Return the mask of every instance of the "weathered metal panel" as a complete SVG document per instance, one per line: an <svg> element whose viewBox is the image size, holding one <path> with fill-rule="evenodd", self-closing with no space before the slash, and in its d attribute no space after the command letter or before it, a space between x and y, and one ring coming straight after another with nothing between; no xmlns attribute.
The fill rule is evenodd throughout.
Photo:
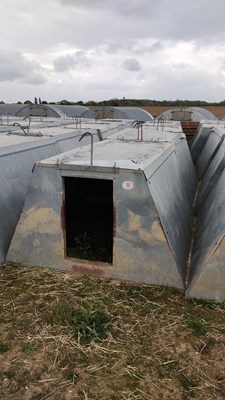
<svg viewBox="0 0 225 400"><path fill-rule="evenodd" d="M187 188L185 187L178 161L174 151L148 181L150 192L153 198L162 225L170 247L176 261L180 273L184 281L185 278L191 240L191 227L193 215L193 210L188 195Z"/></svg>
<svg viewBox="0 0 225 400"><path fill-rule="evenodd" d="M6 256L9 245L19 217L32 172L33 167L35 162L40 159L57 154L58 150L54 143L50 143L50 144L37 147L34 146L29 148L17 149L14 145L14 150L10 154L0 155L0 194L1 192L0 201L0 262L4 261Z"/></svg>
<svg viewBox="0 0 225 400"><path fill-rule="evenodd" d="M199 179L202 179L208 168L211 162L217 151L218 146L220 145L221 139L221 134L219 134L213 130L212 129L205 143L203 148L202 148L198 158L197 159L195 163L197 172Z"/></svg>
<svg viewBox="0 0 225 400"><path fill-rule="evenodd" d="M195 198L197 187L197 182L196 169L193 163L187 142L186 140L181 140L176 142L174 146L180 173L181 173L183 184L183 186L189 199L190 205L192 206Z"/></svg>
<svg viewBox="0 0 225 400"><path fill-rule="evenodd" d="M207 197L198 212L198 220L195 239L193 249L193 255L191 265L187 295L193 297L200 297L209 298L217 300L225 300L225 281L224 277L225 265L225 249L224 245L225 223L225 169L222 173L216 184Z"/></svg>
<svg viewBox="0 0 225 400"><path fill-rule="evenodd" d="M145 110L137 107L109 107L111 106L106 107L102 107L98 106L87 111L82 115L82 117L87 118L100 118L127 119L142 121L149 121L153 120L153 116Z"/></svg>
<svg viewBox="0 0 225 400"><path fill-rule="evenodd" d="M173 286L183 288L183 284L182 277L179 272L174 258L166 240L166 236L160 224L158 213L151 195L149 192L147 183L143 174L137 174L120 173L117 177L114 185L116 196L115 200L116 216L116 234L114 240L114 259L115 265L119 265L125 279L130 279L155 284ZM123 182L127 180L132 181L135 189L127 191L123 189Z"/></svg>
<svg viewBox="0 0 225 400"><path fill-rule="evenodd" d="M184 110L180 109L182 110L172 110L171 113L171 120L182 121L192 121L192 114L193 112L189 110Z"/></svg>
<svg viewBox="0 0 225 400"><path fill-rule="evenodd" d="M83 113L89 110L89 107L78 105L60 105L58 104L54 106L55 108L60 110L68 117L82 116ZM49 107L52 107L52 105L49 105Z"/></svg>
<svg viewBox="0 0 225 400"><path fill-rule="evenodd" d="M181 134L160 132L153 134L150 127L150 132L145 132L144 138L148 141L136 141L136 134L133 129L123 131L123 139L118 139L117 135L113 135L108 139L94 145L94 163L90 166L90 146L83 147L43 161L36 164L21 217L11 244L7 258L31 265L51 266L60 269L84 273L98 274L104 276L121 279L126 279L153 284L160 284L183 288L190 237L189 223L192 218L191 198L194 194L194 185L188 176L187 167L194 175L194 170L186 142ZM113 179L113 197L115 213L115 223L113 257L113 264L106 267L90 261L65 259L64 238L61 209L62 205L62 175L68 176L105 179ZM48 216L44 222L42 217L44 210L54 210L55 231L51 234L48 229ZM132 182L130 191L125 189L124 182ZM45 238L42 234L45 230L45 224L48 234ZM178 166L181 159L185 162ZM40 228L39 218L42 222ZM48 214L52 217L52 211ZM189 198L187 193L190 189Z"/></svg>
<svg viewBox="0 0 225 400"><path fill-rule="evenodd" d="M114 185L115 230L114 235L113 260L112 265L72 259L65 259L64 238L61 209L63 198L61 171L55 168L44 167L40 164L35 167L31 183L20 220L17 226L8 254L7 259L31 265L50 266L57 269L71 271L78 273L87 273L107 277L155 284L159 284L183 288L183 281L171 252L168 246L166 238L161 226L153 201L149 193L148 187L143 172L122 171L115 175L109 172L109 179L113 179ZM125 190L122 183L129 179L133 184L133 190ZM91 178L91 171L87 177ZM87 176L84 172L83 177Z"/></svg>
<svg viewBox="0 0 225 400"><path fill-rule="evenodd" d="M20 214L29 182L35 162L81 146L79 140L85 130L66 130L62 127L47 128L45 123L44 127L39 126L38 131L44 136L15 135L12 133L9 135L0 135L0 191L1 195L0 200L0 262L4 262L8 248ZM104 127L102 134L104 139L116 129L114 123L113 126L109 125ZM99 137L97 133L97 128L89 130L92 132L94 142L99 142ZM82 146L89 144L90 139L85 137L82 141ZM122 124L118 129L118 131L124 128ZM37 126L31 134L37 132ZM96 125L92 121L92 126Z"/></svg>
<svg viewBox="0 0 225 400"><path fill-rule="evenodd" d="M197 197L195 211L197 215L197 224L195 228L195 235L193 245L192 255L188 280L188 288L186 294L190 297L208 298L216 300L225 300L225 282L224 278L225 264L225 248L224 244L225 224L225 161L224 126L219 123L208 131L209 126L204 123L201 131L204 137L205 124L207 126L206 130L209 133L204 145L199 151L199 155L196 164L198 175L202 177ZM201 141L201 135L199 135L199 141Z"/></svg>
<svg viewBox="0 0 225 400"><path fill-rule="evenodd" d="M159 114L156 118L164 118L168 120L172 119L172 116L175 115L180 120L187 120L191 115L191 121L199 122L204 119L207 120L215 120L217 119L214 114L213 114L207 110L199 107L176 107ZM192 114L187 114L190 113Z"/></svg>
<svg viewBox="0 0 225 400"><path fill-rule="evenodd" d="M0 113L1 115L5 115L9 114L14 116L20 109L24 107L24 105L22 104L0 104Z"/></svg>
<svg viewBox="0 0 225 400"><path fill-rule="evenodd" d="M206 172L204 175L200 185L196 202L195 207L195 211L198 212L198 211L204 202L208 197L210 193L215 187L225 167L225 148L224 143L217 151Z"/></svg>
<svg viewBox="0 0 225 400"><path fill-rule="evenodd" d="M192 158L194 162L195 163L198 158L200 153L206 142L209 136L212 129L212 125L206 124L208 125L202 124L200 124L198 129L195 135L191 144L190 150L191 152Z"/></svg>
<svg viewBox="0 0 225 400"><path fill-rule="evenodd" d="M16 260L25 261L30 265L47 265L48 262L50 266L55 262L62 257L63 251L61 222L62 190L62 179L59 179L59 171L49 167L47 171L43 168L35 167L35 172L32 176L31 184L26 199L23 211L16 229L16 234L14 237L9 251L8 258Z"/></svg>

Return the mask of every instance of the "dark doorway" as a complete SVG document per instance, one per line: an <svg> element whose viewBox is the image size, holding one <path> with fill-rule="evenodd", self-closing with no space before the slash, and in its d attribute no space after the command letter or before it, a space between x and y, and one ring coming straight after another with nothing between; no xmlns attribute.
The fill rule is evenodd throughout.
<svg viewBox="0 0 225 400"><path fill-rule="evenodd" d="M65 209L66 231L66 256L68 257L112 263L113 241L113 180L88 179L84 178L64 177L65 189Z"/></svg>

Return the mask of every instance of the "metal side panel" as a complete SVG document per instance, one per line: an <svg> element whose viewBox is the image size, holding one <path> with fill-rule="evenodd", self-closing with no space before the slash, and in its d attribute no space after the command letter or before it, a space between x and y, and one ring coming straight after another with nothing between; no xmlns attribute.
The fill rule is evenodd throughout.
<svg viewBox="0 0 225 400"><path fill-rule="evenodd" d="M215 187L225 167L225 147L221 146L218 150L208 169L201 182L199 189L195 206L195 211L198 213L202 205L207 199L210 193Z"/></svg>
<svg viewBox="0 0 225 400"><path fill-rule="evenodd" d="M35 167L26 197L23 209L18 223L8 252L7 259L12 260L30 265L50 266L59 261L62 257L63 248L61 222L62 192L62 179L59 178L59 171L53 168L43 168L36 166Z"/></svg>
<svg viewBox="0 0 225 400"><path fill-rule="evenodd" d="M196 170L191 157L187 142L186 140L180 140L175 143L174 148L175 146L176 157L178 162L179 170L181 174L184 186L191 205L192 207L196 193L197 187L197 181Z"/></svg>
<svg viewBox="0 0 225 400"><path fill-rule="evenodd" d="M154 200L155 205L168 242L177 264L181 275L185 280L186 274L186 267L190 248L192 224L193 212L183 180L180 170L178 160L174 151L169 158L168 158L148 181L150 192Z"/></svg>
<svg viewBox="0 0 225 400"><path fill-rule="evenodd" d="M194 161L194 164L198 158L200 153L206 142L209 136L213 126L212 124L208 125L210 124L203 125L205 124L200 124L200 125L192 141L190 149L193 161Z"/></svg>
<svg viewBox="0 0 225 400"><path fill-rule="evenodd" d="M51 267L61 270L65 270L80 274L86 274L117 279L124 279L137 282L144 282L149 284L166 285L183 289L183 280L167 241L158 217L158 214L148 188L143 172L121 171L117 174L109 173L109 179L113 180L114 227L113 244L113 260L111 265L93 261L65 258L64 228L65 229L62 212L63 204L63 190L62 171L53 167L45 167L40 165L35 167L23 210L6 259L24 263L31 266L37 265ZM83 171L83 178L92 178L92 172ZM94 178L102 176L101 171L97 174L93 170ZM76 179L76 170L73 175Z"/></svg>
<svg viewBox="0 0 225 400"><path fill-rule="evenodd" d="M120 269L124 278L144 282L151 284L166 285L183 289L183 280L173 255L167 241L165 233L162 227L154 201L150 193L144 173L137 173L127 174L121 172L117 177L114 183L115 208L116 212L116 234L114 240L114 265ZM123 189L123 181L131 180L134 186L133 190L127 191Z"/></svg>
<svg viewBox="0 0 225 400"><path fill-rule="evenodd" d="M214 286L212 281L212 290L209 294L208 288L204 296L203 293L204 284L207 288L207 283L211 278L206 277L208 271L215 267L215 271L225 268L225 256L223 242L225 231L225 171L224 169L216 185L204 202L198 213L198 223L196 229L196 237L194 242L191 266L188 285L189 288L187 293L190 295L197 294L197 290L193 288L201 283L201 293L199 293L199 297L213 298L216 296L213 288ZM217 266L215 260L219 259L219 263ZM215 254L219 254L219 258L215 257ZM223 293L225 299L225 292L224 294Z"/></svg>
<svg viewBox="0 0 225 400"><path fill-rule="evenodd" d="M222 239L218 244L218 245L215 249L201 265L195 273L192 280L189 285L185 293L186 297L192 298L209 299L217 301L224 301L225 299L225 240L224 235Z"/></svg>
<svg viewBox="0 0 225 400"><path fill-rule="evenodd" d="M215 149L216 151L221 142L221 136L214 132L211 132L204 146L199 154L199 156L197 160L196 161L196 167L197 173L199 178L202 179L204 175L207 171L211 162L211 159L214 153L214 157L215 155Z"/></svg>
<svg viewBox="0 0 225 400"><path fill-rule="evenodd" d="M53 144L48 145L36 148L32 148L22 151L22 150L18 153L13 153L0 157L0 194L1 192L0 201L0 260L2 263L5 259L9 245L21 212L26 193L32 173L32 170L36 161L54 155L58 153L57 147Z"/></svg>

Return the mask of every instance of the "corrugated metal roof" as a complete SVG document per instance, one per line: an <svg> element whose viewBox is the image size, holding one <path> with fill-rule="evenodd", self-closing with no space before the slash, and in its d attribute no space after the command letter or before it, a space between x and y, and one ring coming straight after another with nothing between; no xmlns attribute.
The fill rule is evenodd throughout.
<svg viewBox="0 0 225 400"><path fill-rule="evenodd" d="M82 116L85 112L89 110L89 108L85 106L73 105L60 105L58 104L53 107L55 107L58 109L59 109L68 117Z"/></svg>
<svg viewBox="0 0 225 400"><path fill-rule="evenodd" d="M177 116L179 120L183 120L181 119L187 120L188 117L191 121L195 122L199 122L204 119L211 120L217 120L217 119L214 114L213 114L209 111L205 109L197 107L176 107L178 108L173 108L164 112L159 114L155 119L164 118L167 120L173 119L173 116ZM187 118L187 113L189 113L189 115Z"/></svg>
<svg viewBox="0 0 225 400"><path fill-rule="evenodd" d="M17 115L22 117L32 115L39 115L43 114L43 116L50 117L61 117L63 118L68 117L81 116L84 112L88 110L89 108L85 106L81 106L77 105L71 106L55 104L56 105L50 104L0 104L0 115L9 115L13 116Z"/></svg>
<svg viewBox="0 0 225 400"><path fill-rule="evenodd" d="M142 109L137 107L109 107L111 106L102 107L98 106L91 109L85 112L82 116L82 117L86 118L99 118L105 119L103 118L124 119L128 119L142 121L149 121L153 120L153 116L145 110Z"/></svg>
<svg viewBox="0 0 225 400"><path fill-rule="evenodd" d="M23 105L25 104L0 104L0 114L3 115L7 115L9 113L13 116L15 116L18 111L25 106Z"/></svg>

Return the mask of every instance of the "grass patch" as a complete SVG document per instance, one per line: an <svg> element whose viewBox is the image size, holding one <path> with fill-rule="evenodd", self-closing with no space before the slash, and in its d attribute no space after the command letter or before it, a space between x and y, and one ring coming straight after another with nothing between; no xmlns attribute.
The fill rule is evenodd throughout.
<svg viewBox="0 0 225 400"><path fill-rule="evenodd" d="M81 343L90 344L93 339L101 340L105 339L109 330L109 326L108 324L111 319L111 317L103 311L99 310L92 310L91 306L85 302L79 307L75 307L67 301L63 300L56 305L51 314L51 322L59 326L66 326L70 328L74 336L78 338Z"/></svg>
<svg viewBox="0 0 225 400"><path fill-rule="evenodd" d="M193 333L198 336L203 336L207 334L210 328L210 325L204 319L200 319L196 317L192 316L194 317L190 317L187 321L187 327L190 329L192 329Z"/></svg>
<svg viewBox="0 0 225 400"><path fill-rule="evenodd" d="M224 391L225 326L225 308L216 302L203 302L186 300L181 292L174 289L96 279L85 276L78 278L69 274L55 272L49 269L31 268L14 264L3 264L0 270L0 313L1 317L0 328L0 397L9 400L32 399L53 400L57 398L63 399L96 400L133 400L152 399L183 400L193 398L197 400L212 398L222 399Z"/></svg>

